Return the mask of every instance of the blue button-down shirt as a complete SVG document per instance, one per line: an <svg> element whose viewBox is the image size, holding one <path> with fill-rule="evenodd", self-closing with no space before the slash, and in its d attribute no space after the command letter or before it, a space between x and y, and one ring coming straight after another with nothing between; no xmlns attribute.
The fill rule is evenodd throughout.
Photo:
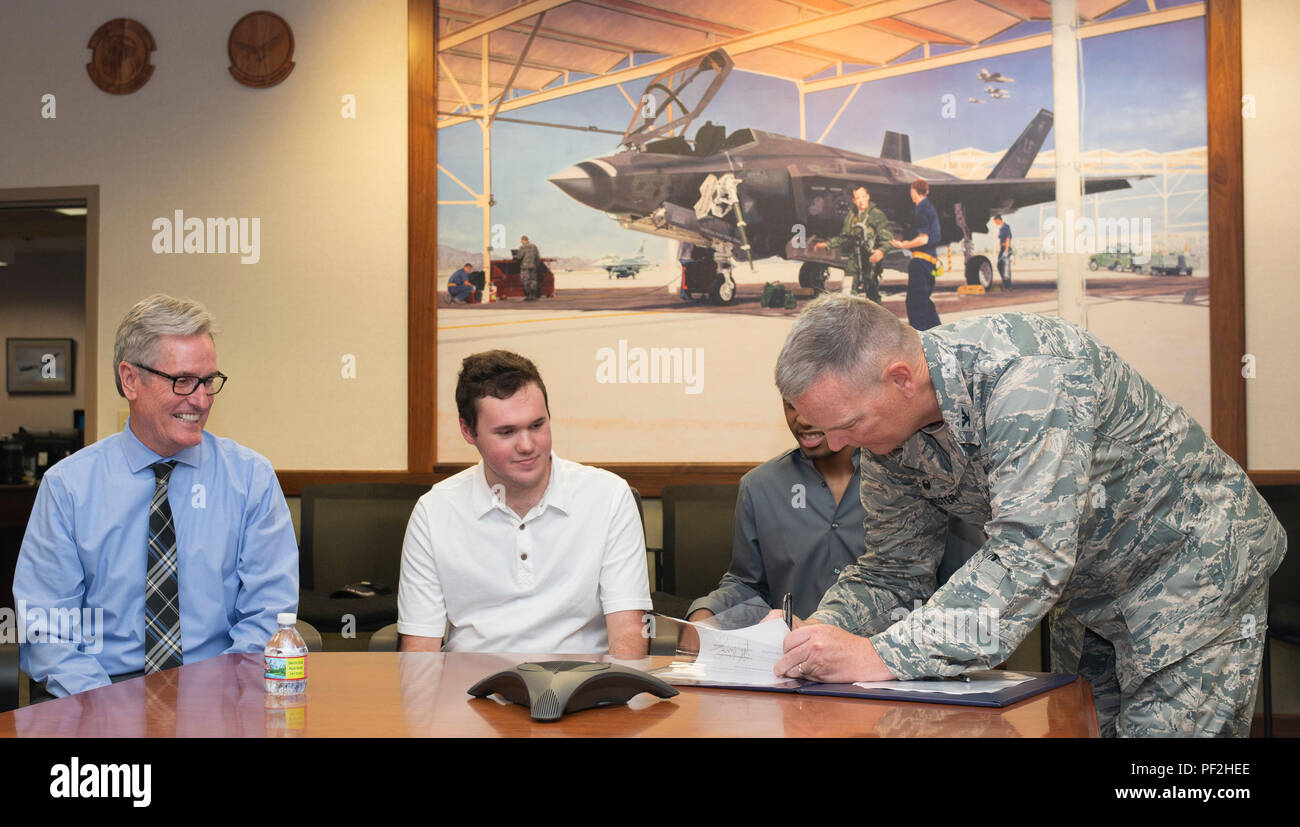
<svg viewBox="0 0 1300 827"><path fill-rule="evenodd" d="M915 207L914 213L913 238L924 233L928 238L926 244L917 249L921 252L931 256L937 256L937 247L941 240L942 233L938 214L935 208L928 198L923 198Z"/></svg>
<svg viewBox="0 0 1300 827"><path fill-rule="evenodd" d="M177 460L167 489L178 546L180 615L184 663L190 663L227 652L250 653L261 651L277 627L276 613L297 610L298 556L290 515L272 467L266 458L230 440L204 432L200 443L163 459L137 440L129 427L87 447L53 466L43 477L17 562L14 583L22 669L59 697L108 684L109 677L144 669L144 618L149 508L156 481L151 465L166 458Z"/></svg>

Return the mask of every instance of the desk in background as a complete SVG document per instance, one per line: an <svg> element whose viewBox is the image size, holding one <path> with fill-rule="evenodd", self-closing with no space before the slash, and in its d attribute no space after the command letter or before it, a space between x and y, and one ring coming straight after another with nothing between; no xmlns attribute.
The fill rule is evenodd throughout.
<svg viewBox="0 0 1300 827"><path fill-rule="evenodd" d="M656 737L1095 737L1099 735L1090 687L1081 680L1002 709L683 687L677 697L662 700L642 693L627 706L581 711L553 723L533 723L526 708L494 699L472 699L466 692L478 679L521 662L559 659L608 660L599 656L527 655L458 653L326 653L311 654L305 706L268 709L260 655L226 655L0 715L0 737L261 737L265 736L352 737L603 737L651 736ZM665 665L673 658L655 657L633 664L647 669Z"/></svg>

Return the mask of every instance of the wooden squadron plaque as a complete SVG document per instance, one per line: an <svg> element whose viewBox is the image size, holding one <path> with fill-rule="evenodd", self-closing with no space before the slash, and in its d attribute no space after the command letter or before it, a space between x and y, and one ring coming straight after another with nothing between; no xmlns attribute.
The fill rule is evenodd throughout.
<svg viewBox="0 0 1300 827"><path fill-rule="evenodd" d="M136 91L148 81L155 68L150 62L150 53L157 48L154 39L148 30L137 21L125 18L116 18L101 25L91 37L88 46L92 51L92 61L86 65L89 76L98 88L110 94L128 94Z"/></svg>
<svg viewBox="0 0 1300 827"><path fill-rule="evenodd" d="M293 34L288 24L276 14L266 11L256 11L243 16L231 30L228 41L228 52L231 63L229 71L238 82L251 87L262 88L273 86L284 80L296 65L291 59L294 49Z"/></svg>

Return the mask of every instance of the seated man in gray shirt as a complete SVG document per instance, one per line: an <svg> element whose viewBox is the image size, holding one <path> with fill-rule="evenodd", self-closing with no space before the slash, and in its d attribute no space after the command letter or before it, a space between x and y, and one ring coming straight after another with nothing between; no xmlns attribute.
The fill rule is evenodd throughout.
<svg viewBox="0 0 1300 827"><path fill-rule="evenodd" d="M794 613L802 618L815 611L825 590L834 583L843 567L856 561L863 553L865 513L859 497L859 449L831 450L823 434L809 427L787 401L784 406L787 423L799 446L747 472L740 481L733 534L733 552L730 568L714 591L692 602L686 619L696 621L716 616L714 622L723 628L738 628L760 622L772 608L780 608L785 594L791 593ZM683 635L682 648L694 648L693 635Z"/></svg>
<svg viewBox="0 0 1300 827"><path fill-rule="evenodd" d="M741 479L735 514L732 561L717 589L691 603L686 619L726 628L739 628L761 622L772 609L781 609L785 593L791 593L794 616L802 619L815 611L825 591L835 582L843 568L863 555L865 511L860 500L859 449L848 447L832 452L823 435L803 421L787 400L783 405L787 423L799 446L749 471ZM947 549L937 576L941 584L979 548L985 537L980 529L955 518L950 520ZM682 627L679 646L685 652L698 650L698 638L691 627Z"/></svg>

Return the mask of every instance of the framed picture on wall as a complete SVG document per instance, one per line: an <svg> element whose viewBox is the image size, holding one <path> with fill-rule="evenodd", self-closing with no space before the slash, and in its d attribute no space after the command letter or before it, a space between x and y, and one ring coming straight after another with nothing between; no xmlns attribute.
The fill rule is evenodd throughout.
<svg viewBox="0 0 1300 827"><path fill-rule="evenodd" d="M72 394L74 390L74 340L70 338L6 338L6 387L9 394Z"/></svg>

